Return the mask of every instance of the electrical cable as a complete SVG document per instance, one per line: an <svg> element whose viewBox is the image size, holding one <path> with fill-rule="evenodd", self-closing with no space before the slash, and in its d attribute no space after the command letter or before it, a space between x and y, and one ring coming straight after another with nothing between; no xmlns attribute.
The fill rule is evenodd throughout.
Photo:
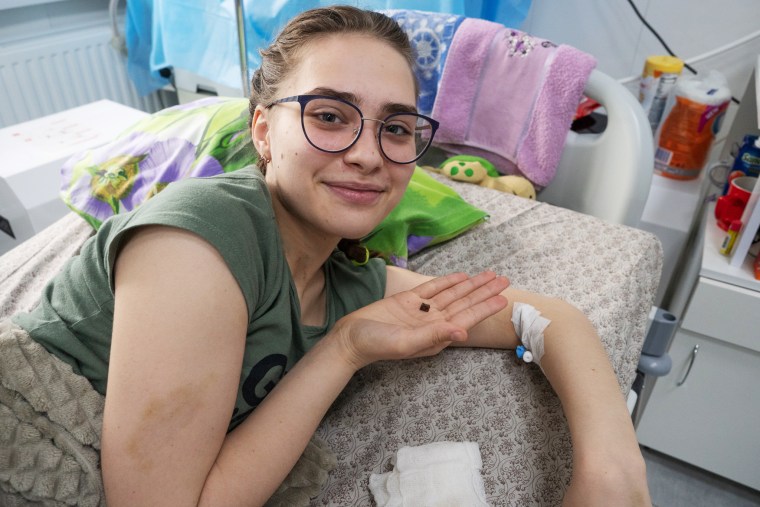
<svg viewBox="0 0 760 507"><path fill-rule="evenodd" d="M688 59L688 60L692 65L717 55L727 52L756 39L760 38L760 30L758 30L732 42L707 52ZM618 80L619 83L625 85L635 82L641 79L641 74L636 74L631 76Z"/></svg>
<svg viewBox="0 0 760 507"><path fill-rule="evenodd" d="M631 7L638 18L644 25L657 39L668 53L670 56L677 57L675 53L664 40L660 35L648 22L643 16L633 2L633 0L626 0ZM698 71L684 61L684 67L694 74L698 74ZM735 103L740 104L739 100L732 96L731 100Z"/></svg>
<svg viewBox="0 0 760 507"><path fill-rule="evenodd" d="M633 2L633 0L627 0L637 16L640 20L645 26L657 39L665 49L670 56L678 57L675 53L663 39L659 34L648 22L643 16ZM695 74L699 74L694 68L687 64L684 64L685 68Z"/></svg>

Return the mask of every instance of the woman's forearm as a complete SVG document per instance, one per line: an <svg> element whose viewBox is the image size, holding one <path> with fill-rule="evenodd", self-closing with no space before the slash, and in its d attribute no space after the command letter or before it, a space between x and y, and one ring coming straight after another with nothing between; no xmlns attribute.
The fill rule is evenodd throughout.
<svg viewBox="0 0 760 507"><path fill-rule="evenodd" d="M571 305L559 300L553 300L541 314L552 321L545 331L545 352L541 364L547 377L561 401L570 429L576 458L581 458L586 450L593 449L605 443L604 439L609 438L618 444L637 449L636 438L624 398L604 347L591 323L581 312Z"/></svg>
<svg viewBox="0 0 760 507"><path fill-rule="evenodd" d="M603 346L592 325L580 311L566 303L556 300L544 315L553 321L545 330L545 353L541 362L545 374L560 398L569 426L573 447L573 477L562 504L566 507L614 505L642 507L651 505L646 480L646 467L637 442L635 431L616 377Z"/></svg>
<svg viewBox="0 0 760 507"><path fill-rule="evenodd" d="M246 420L227 435L216 461L207 478L199 503L203 505L262 505L277 489L301 455L327 410L356 371L340 357L340 351L335 341L328 336L315 345L282 379L275 388Z"/></svg>
<svg viewBox="0 0 760 507"><path fill-rule="evenodd" d="M551 322L544 331L545 352L540 364L560 399L569 424L575 450L579 452L595 446L602 435L609 434L614 425L616 438L635 443L635 435L619 385L602 343L592 324L582 312L565 301L509 287L503 294L509 299L510 303L506 309L475 327L470 333L470 339L466 342L455 345L503 348L513 348L520 343L511 321L514 303L518 302L530 304Z"/></svg>

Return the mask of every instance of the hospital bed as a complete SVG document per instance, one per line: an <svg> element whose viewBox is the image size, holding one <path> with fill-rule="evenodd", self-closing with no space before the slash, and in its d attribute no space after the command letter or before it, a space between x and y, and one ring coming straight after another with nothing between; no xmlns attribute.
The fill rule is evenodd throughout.
<svg viewBox="0 0 760 507"><path fill-rule="evenodd" d="M593 71L585 88L586 94L601 103L608 119L605 131L595 134L569 133L555 178L540 194L537 202L475 185L452 181L434 174L435 179L453 188L464 200L488 213L489 219L458 236L409 256L409 268L432 276L460 270L473 273L487 268L508 276L513 286L564 299L579 307L595 325L616 373L622 397L631 389L662 267L662 248L654 235L634 228L645 203L651 177L652 141L642 110L627 90L602 72ZM396 453L402 446L416 446L438 441L477 442L483 458L482 474L490 506L559 505L572 473L571 441L560 403L538 367L517 362L512 351L448 349L435 357L408 361L375 363L358 372L331 408L317 431L339 460L313 505L371 505L369 475L389 471ZM75 213L71 213L0 258L0 319L33 306L41 289L92 234L92 228Z"/></svg>

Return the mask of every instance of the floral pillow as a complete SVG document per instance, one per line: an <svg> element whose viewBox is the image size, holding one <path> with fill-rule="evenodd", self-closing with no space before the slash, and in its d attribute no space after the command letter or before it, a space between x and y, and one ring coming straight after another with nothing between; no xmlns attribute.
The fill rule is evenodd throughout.
<svg viewBox="0 0 760 507"><path fill-rule="evenodd" d="M116 214L131 211L174 181L189 177L205 177L236 170L255 163L257 154L253 146L248 125L248 99L212 97L162 110L140 121L106 145L72 156L62 167L61 196L66 205L81 216L96 230L107 219ZM487 214L463 200L454 190L430 177L417 167L408 188L398 207L363 241L368 248L380 254L389 263L405 266L408 255L456 236L483 220Z"/></svg>
<svg viewBox="0 0 760 507"><path fill-rule="evenodd" d="M97 229L109 216L132 210L174 181L188 177L203 177L232 171L255 163L257 156L253 146L248 127L247 99L213 97L166 109L154 114L135 124L113 141L101 147L83 152L68 159L61 170L62 180L61 197L67 205Z"/></svg>

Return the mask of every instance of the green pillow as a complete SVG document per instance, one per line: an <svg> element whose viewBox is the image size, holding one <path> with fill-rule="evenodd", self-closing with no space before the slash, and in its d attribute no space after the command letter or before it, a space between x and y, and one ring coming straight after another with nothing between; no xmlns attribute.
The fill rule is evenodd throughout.
<svg viewBox="0 0 760 507"><path fill-rule="evenodd" d="M236 170L255 163L257 155L253 146L248 125L248 100L243 98L226 98L212 97L159 111L133 125L108 144L73 156L62 167L61 195L64 202L96 229L107 219L116 214L131 211L174 181L188 177L206 177ZM458 235L483 220L487 214L465 202L454 190L430 177L420 168L415 168L408 189L397 207L365 240L365 245L382 256L388 263L404 266L409 255Z"/></svg>
<svg viewBox="0 0 760 507"><path fill-rule="evenodd" d="M484 220L488 216L485 212L469 204L450 187L432 178L421 167L416 167L403 198L390 214L362 241L369 249L379 254L390 264L406 267L408 257L427 247L444 242L462 233Z"/></svg>

